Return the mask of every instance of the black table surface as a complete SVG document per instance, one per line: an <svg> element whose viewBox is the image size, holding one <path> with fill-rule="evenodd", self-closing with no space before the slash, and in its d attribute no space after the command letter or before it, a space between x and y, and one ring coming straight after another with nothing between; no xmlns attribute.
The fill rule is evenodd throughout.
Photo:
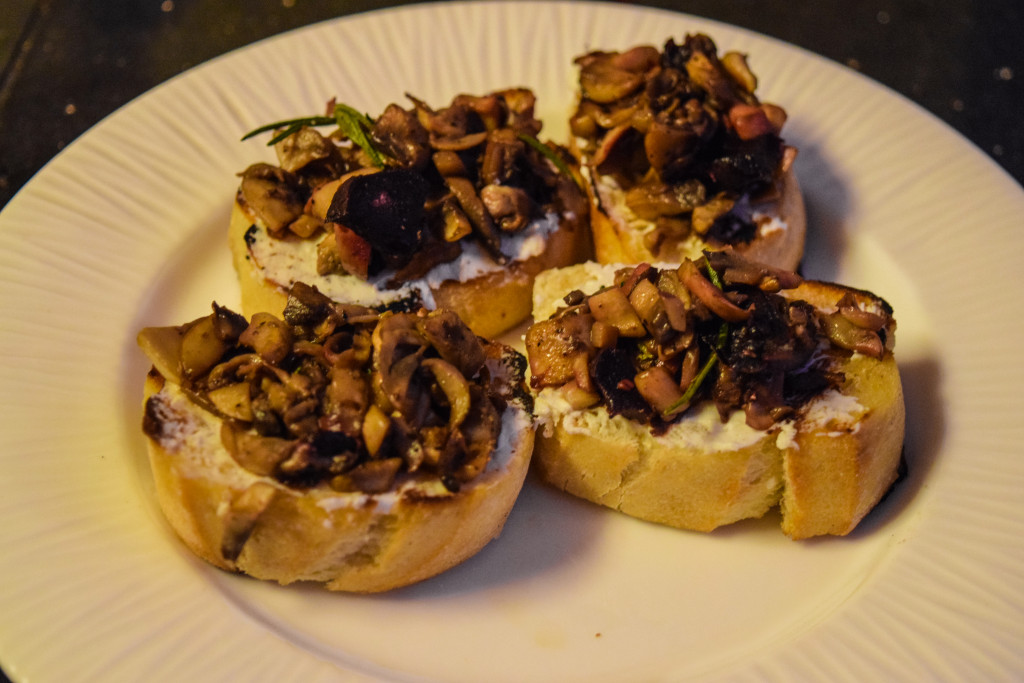
<svg viewBox="0 0 1024 683"><path fill-rule="evenodd" d="M0 210L54 155L101 119L139 95L183 71L227 51L277 33L334 17L405 3L368 0L160 0L4 0L0 16ZM663 0L636 3L684 12L737 25L798 45L859 71L923 106L964 136L1024 184L1024 3L1014 0ZM0 648L0 661L17 677L16 662L7 662Z"/></svg>

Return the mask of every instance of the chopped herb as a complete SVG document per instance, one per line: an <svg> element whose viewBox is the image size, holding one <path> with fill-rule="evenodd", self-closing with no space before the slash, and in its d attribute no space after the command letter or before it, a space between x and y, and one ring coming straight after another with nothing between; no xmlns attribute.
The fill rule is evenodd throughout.
<svg viewBox="0 0 1024 683"><path fill-rule="evenodd" d="M704 261L710 280L719 290L723 290L724 286L720 276L716 270L711 265L709 261L705 255Z"/></svg>
<svg viewBox="0 0 1024 683"><path fill-rule="evenodd" d="M682 396L666 408L663 412L664 416L669 416L683 408L689 406L700 387L714 366L717 362L719 358L715 350L711 350L711 354L705 363L686 389Z"/></svg>
<svg viewBox="0 0 1024 683"><path fill-rule="evenodd" d="M334 110L336 123L343 134L364 150L374 165L378 167L384 166L384 160L379 151L374 147L367 134L372 128L373 122L371 118L346 105L337 103Z"/></svg>

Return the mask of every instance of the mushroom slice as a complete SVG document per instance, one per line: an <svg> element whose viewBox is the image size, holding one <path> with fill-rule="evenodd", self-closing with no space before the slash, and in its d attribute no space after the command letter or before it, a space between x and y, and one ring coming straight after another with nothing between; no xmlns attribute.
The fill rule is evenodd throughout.
<svg viewBox="0 0 1024 683"><path fill-rule="evenodd" d="M629 296L629 303L643 322L644 327L659 344L665 344L673 331L668 318L665 304L662 299L661 293L655 284L648 279L641 279L632 290Z"/></svg>
<svg viewBox="0 0 1024 683"><path fill-rule="evenodd" d="M263 163L252 165L243 172L240 184L240 194L246 205L264 224L269 232L274 235L279 235L295 220L302 214L305 201L300 195L298 181L293 175L282 169Z"/></svg>
<svg viewBox="0 0 1024 683"><path fill-rule="evenodd" d="M610 287L591 296L588 301L591 314L595 319L616 328L621 336L638 338L646 335L646 330L640 318L623 289L619 287Z"/></svg>
<svg viewBox="0 0 1024 683"><path fill-rule="evenodd" d="M326 389L322 400L324 417L321 418L321 426L337 427L348 436L355 437L362 432L362 424L370 403L370 382L362 368L339 365L332 369L331 380Z"/></svg>
<svg viewBox="0 0 1024 683"><path fill-rule="evenodd" d="M240 343L250 347L266 362L276 365L285 359L292 347L293 337L289 326L284 322L271 314L263 312L258 312L253 315L248 326L239 338Z"/></svg>
<svg viewBox="0 0 1024 683"><path fill-rule="evenodd" d="M231 456L243 469L260 476L270 476L275 473L279 465L290 457L296 445L296 441L282 438L263 436L233 425L230 421L223 421L220 436L222 444Z"/></svg>
<svg viewBox="0 0 1024 683"><path fill-rule="evenodd" d="M304 126L296 132L286 137L275 145L275 150L281 168L289 172L296 172L315 162L326 162L333 161L335 166L340 166L342 162L337 147L314 128L308 126Z"/></svg>
<svg viewBox="0 0 1024 683"><path fill-rule="evenodd" d="M782 289L793 289L802 283L803 279L799 274L750 260L744 257L732 249L718 251L708 251L705 255L711 267L717 272L721 273L723 282L727 284L742 284L755 286L765 292L776 292Z"/></svg>
<svg viewBox="0 0 1024 683"><path fill-rule="evenodd" d="M180 384L181 380L181 350L184 331L184 326L164 326L160 327L145 327L137 334L137 342L143 352L161 376L174 382Z"/></svg>
<svg viewBox="0 0 1024 683"><path fill-rule="evenodd" d="M221 553L225 560L232 562L236 561L254 530L261 516L271 504L276 496L278 489L268 482L255 482L231 500L225 514L224 532L221 544Z"/></svg>
<svg viewBox="0 0 1024 683"><path fill-rule="evenodd" d="M438 352L443 359L452 364L466 377L473 377L484 364L486 356L484 348L480 340L457 314L447 309L439 309L416 321L416 328Z"/></svg>
<svg viewBox="0 0 1024 683"><path fill-rule="evenodd" d="M372 457L378 454L387 436L391 426L391 419L375 404L370 404L362 423L362 437L367 451Z"/></svg>
<svg viewBox="0 0 1024 683"><path fill-rule="evenodd" d="M504 265L509 259L500 251L501 241L500 235L483 202L477 194L472 182L465 178L457 177L444 178L446 184L469 219L480 240L481 244L496 262Z"/></svg>
<svg viewBox="0 0 1024 683"><path fill-rule="evenodd" d="M455 201L449 198L442 203L441 208L443 223L443 236L446 242L456 242L472 233L472 226L468 218Z"/></svg>
<svg viewBox="0 0 1024 683"><path fill-rule="evenodd" d="M530 221L532 203L525 191L520 188L494 184L490 184L482 188L480 192L480 198L488 212L503 232L518 232L527 226Z"/></svg>
<svg viewBox="0 0 1024 683"><path fill-rule="evenodd" d="M727 298L724 293L700 273L696 265L691 260L685 260L680 266L678 270L681 279L694 296L707 306L714 314L728 322L737 322L745 320L749 317L749 311L739 307Z"/></svg>
<svg viewBox="0 0 1024 683"><path fill-rule="evenodd" d="M253 421L253 413L249 382L237 382L213 389L207 392L207 397L216 409L222 414L230 418L248 422Z"/></svg>
<svg viewBox="0 0 1024 683"><path fill-rule="evenodd" d="M510 129L498 129L488 135L486 145L480 165L480 176L484 185L499 185L509 182L516 174L517 161L523 156L527 145Z"/></svg>
<svg viewBox="0 0 1024 683"><path fill-rule="evenodd" d="M422 367L431 372L438 386L444 394L450 407L449 422L450 428L457 428L465 419L470 407L470 386L466 379L455 366L439 358L427 358L422 361Z"/></svg>
<svg viewBox="0 0 1024 683"><path fill-rule="evenodd" d="M192 379L199 377L208 371L218 363L228 349L227 345L216 332L213 315L195 320L184 332L181 345L181 371L185 378Z"/></svg>
<svg viewBox="0 0 1024 683"><path fill-rule="evenodd" d="M580 85L584 97L595 102L607 104L627 97L643 87L646 73L657 66L660 59L657 49L650 46L639 46L622 53L593 52L577 59L580 68Z"/></svg>
<svg viewBox="0 0 1024 683"><path fill-rule="evenodd" d="M824 330L831 341L839 347L875 358L881 358L885 351L885 347L879 335L874 331L862 328L840 313L836 313L821 316Z"/></svg>
<svg viewBox="0 0 1024 683"><path fill-rule="evenodd" d="M419 120L415 112L407 111L396 104L390 104L374 123L372 131L373 139L387 156L397 160L402 167L420 169L426 165L430 157L430 142L428 133Z"/></svg>
<svg viewBox="0 0 1024 683"><path fill-rule="evenodd" d="M536 388L547 386L559 386L572 379L584 379L580 386L589 389L589 379L586 370L591 354L590 337L594 319L591 315L577 312L557 318L538 322L528 328L525 341L529 359L531 375L530 384ZM585 377L580 377L581 366Z"/></svg>
<svg viewBox="0 0 1024 683"><path fill-rule="evenodd" d="M861 328L874 331L878 331L885 327L888 321L888 316L862 309L857 303L855 298L851 294L847 293L837 304L840 314L855 325Z"/></svg>
<svg viewBox="0 0 1024 683"><path fill-rule="evenodd" d="M458 138L448 139L437 139L432 142L432 146L435 150L456 152L469 150L482 144L488 139L488 134L485 130L480 132L467 134Z"/></svg>
<svg viewBox="0 0 1024 683"><path fill-rule="evenodd" d="M744 54L736 51L729 51L724 54L720 60L721 65L737 84L747 92L753 94L757 86L757 81L756 77L750 69Z"/></svg>
<svg viewBox="0 0 1024 683"><path fill-rule="evenodd" d="M438 150L433 153L432 158L434 165L437 170L443 177L456 176L464 176L468 175L468 170L464 160L455 150Z"/></svg>
<svg viewBox="0 0 1024 683"><path fill-rule="evenodd" d="M664 366L655 365L637 374L634 379L634 383L637 390L650 405L660 414L667 415L669 411L676 412L687 407L683 400L684 395L678 382Z"/></svg>

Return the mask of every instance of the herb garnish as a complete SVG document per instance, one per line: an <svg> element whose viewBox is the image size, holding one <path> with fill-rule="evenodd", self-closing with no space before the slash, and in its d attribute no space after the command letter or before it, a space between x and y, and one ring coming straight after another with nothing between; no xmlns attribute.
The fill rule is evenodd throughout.
<svg viewBox="0 0 1024 683"><path fill-rule="evenodd" d="M384 156L375 148L368 135L373 126L373 120L367 115L360 112L345 104L335 103L332 116L320 116L304 117L280 121L265 125L251 131L242 137L243 141L262 133L284 128L268 141L267 145L272 146L290 136L305 126L337 125L342 133L365 152L375 166L380 167L384 166Z"/></svg>
<svg viewBox="0 0 1024 683"><path fill-rule="evenodd" d="M710 355L684 392L682 396L666 408L663 412L664 416L668 416L688 406L719 359L719 352L723 350L728 338L728 323L723 321L719 328L715 346L710 352ZM713 285L722 291L723 283L719 275L705 257L704 261L709 278Z"/></svg>

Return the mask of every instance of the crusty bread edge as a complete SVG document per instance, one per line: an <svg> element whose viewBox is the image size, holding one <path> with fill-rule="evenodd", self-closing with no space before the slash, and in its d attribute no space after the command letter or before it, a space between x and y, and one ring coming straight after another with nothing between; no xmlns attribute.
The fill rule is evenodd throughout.
<svg viewBox="0 0 1024 683"><path fill-rule="evenodd" d="M846 377L840 392L857 400L864 412L855 425L809 425L796 421L792 433L766 432L763 437L736 449L718 451L689 448L670 449L650 436L646 427L618 417L610 419L604 407L589 409L596 423L615 424L614 428L591 429L589 435L566 427L564 419L541 418L533 466L545 482L577 496L645 520L705 532L740 519L759 517L778 504L782 514L781 529L793 539L849 534L886 493L898 476L905 428L905 404L898 368L892 353L879 360L857 354L842 364ZM806 282L791 294L824 309L832 307L845 292L881 301L869 293L829 283ZM539 277L534 297L535 306L559 296L564 292L544 292L544 286L594 280L594 264L581 264Z"/></svg>
<svg viewBox="0 0 1024 683"><path fill-rule="evenodd" d="M672 444L652 436L648 427L619 416L610 418L604 406L588 409L587 423L617 423L612 427L597 427L592 431L582 430L575 419L564 417L539 429L534 456L534 468L544 481L566 492L637 518L682 529L706 532L743 519L761 517L777 504L782 484L781 457L774 432L759 435L734 449L722 450Z"/></svg>
<svg viewBox="0 0 1024 683"><path fill-rule="evenodd" d="M225 451L215 459L232 470L225 475L212 476L193 461L202 455L184 448L171 449L147 437L148 451L158 502L171 528L192 552L216 567L283 584L299 581L321 582L330 590L369 593L391 590L430 578L469 559L500 534L523 485L533 451L534 433L532 427L518 429L518 438L502 469L490 469L453 495L418 495L412 492L389 500L363 494L336 493L324 485L302 491L286 487L269 478L254 475L233 464ZM271 504L262 513L236 560L226 558L221 550L234 501L252 484L276 488ZM223 450L219 440L220 420L193 405L188 418L205 430L205 446ZM533 423L523 407L511 402L506 410L515 412L505 424ZM165 380L151 372L144 387L146 398L159 391Z"/></svg>

